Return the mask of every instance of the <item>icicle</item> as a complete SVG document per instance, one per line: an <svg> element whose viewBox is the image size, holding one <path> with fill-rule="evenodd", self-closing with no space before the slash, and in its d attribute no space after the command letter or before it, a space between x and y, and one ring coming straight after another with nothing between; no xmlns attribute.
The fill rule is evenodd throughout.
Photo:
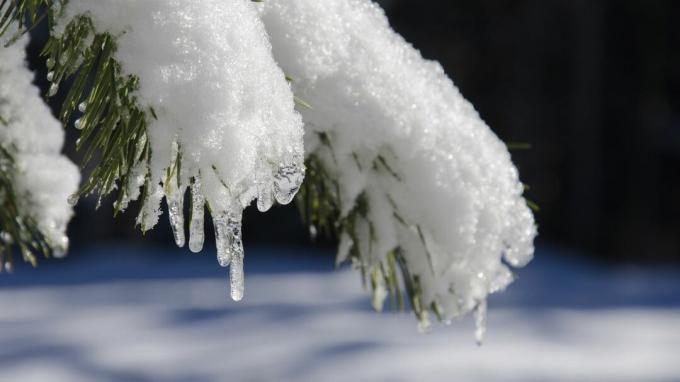
<svg viewBox="0 0 680 382"><path fill-rule="evenodd" d="M236 301L242 300L244 289L243 262L244 254L241 231L242 211L222 213L213 217L216 235L217 257L219 264L224 267L230 266L230 279L231 297Z"/></svg>
<svg viewBox="0 0 680 382"><path fill-rule="evenodd" d="M271 184L266 182L262 182L262 183L258 185L258 194L257 207L260 212L265 212L269 210L273 205L274 201L272 194L272 189Z"/></svg>
<svg viewBox="0 0 680 382"><path fill-rule="evenodd" d="M227 219L226 214L222 214L213 216L213 222L215 230L216 245L217 251L217 259L220 266L225 267L229 266L231 260L231 256L229 250L230 245L229 238L227 231Z"/></svg>
<svg viewBox="0 0 680 382"><path fill-rule="evenodd" d="M480 346L482 345L486 331L487 313L487 302L485 298L478 303L474 316L476 328L475 333L476 342Z"/></svg>
<svg viewBox="0 0 680 382"><path fill-rule="evenodd" d="M48 97L50 97L54 96L57 92L59 88L59 86L55 83L53 83L49 88L48 93Z"/></svg>
<svg viewBox="0 0 680 382"><path fill-rule="evenodd" d="M183 247L185 243L184 220L183 210L184 202L184 194L183 190L174 190L171 195L166 195L166 201L168 205L168 212L170 224L172 229L175 241L178 247Z"/></svg>
<svg viewBox="0 0 680 382"><path fill-rule="evenodd" d="M230 275L230 280L231 296L234 301L239 301L243 298L244 292L244 273L243 269L244 263L244 252L242 242L241 228L242 218L240 210L239 213L230 213L228 217L227 228L229 237L230 235L230 252L231 256Z"/></svg>
<svg viewBox="0 0 680 382"><path fill-rule="evenodd" d="M276 199L280 204L285 205L290 203L301 186L304 179L305 170L297 164L289 164L291 165L282 166L279 170L275 177L274 186L274 195Z"/></svg>
<svg viewBox="0 0 680 382"><path fill-rule="evenodd" d="M191 203L192 208L190 226L190 230L189 247L191 251L196 253L201 251L204 243L204 205L205 201L201 189L200 177L196 177L193 184L191 185L192 205Z"/></svg>
<svg viewBox="0 0 680 382"><path fill-rule="evenodd" d="M235 301L241 301L244 295L244 286L243 253L239 256L234 256L234 257L230 266L230 288L231 298Z"/></svg>

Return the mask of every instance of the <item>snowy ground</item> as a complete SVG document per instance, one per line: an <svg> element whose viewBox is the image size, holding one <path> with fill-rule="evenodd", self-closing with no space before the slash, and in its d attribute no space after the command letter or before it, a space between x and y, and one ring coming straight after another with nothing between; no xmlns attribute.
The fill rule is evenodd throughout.
<svg viewBox="0 0 680 382"><path fill-rule="evenodd" d="M520 280L506 293L493 298L490 304L489 333L483 347L474 345L472 320L466 319L449 327L436 325L430 335L417 335L415 322L408 314L374 314L355 274L347 270L333 271L332 258L324 252L305 257L299 251L248 249L246 260L246 299L238 304L227 298L227 277L208 256L136 248L108 247L81 252L79 260L50 261L34 272L22 268L14 276L0 275L0 381L436 381L680 381L680 270L609 269L577 260L563 260L552 255L552 250L541 250L535 263L520 273Z"/></svg>

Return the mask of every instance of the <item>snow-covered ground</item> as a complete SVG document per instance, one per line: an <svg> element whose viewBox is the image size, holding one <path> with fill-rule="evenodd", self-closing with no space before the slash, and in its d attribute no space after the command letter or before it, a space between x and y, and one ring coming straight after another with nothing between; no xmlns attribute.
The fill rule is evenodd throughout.
<svg viewBox="0 0 680 382"><path fill-rule="evenodd" d="M554 256L555 249L540 248L535 262L519 273L520 279L505 293L491 298L487 339L482 347L475 346L471 319L445 326L436 324L431 335L418 335L414 318L406 314L375 314L356 274L346 269L334 272L331 253L301 254L302 250L249 248L246 260L246 297L240 304L228 299L227 276L210 256L138 247L109 246L82 251L65 260L44 262L35 272L21 267L14 276L0 275L0 381L378 381L680 381L680 270L610 269L568 256Z"/></svg>

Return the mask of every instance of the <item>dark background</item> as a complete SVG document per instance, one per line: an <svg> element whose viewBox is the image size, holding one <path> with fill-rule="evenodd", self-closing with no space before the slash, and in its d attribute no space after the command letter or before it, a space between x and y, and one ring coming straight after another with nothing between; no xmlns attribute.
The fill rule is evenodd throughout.
<svg viewBox="0 0 680 382"><path fill-rule="evenodd" d="M591 256L614 262L680 262L680 176L680 143L678 83L680 79L680 30L673 22L680 18L680 1L638 0L461 0L435 1L393 0L381 1L394 28L419 49L427 59L438 60L495 132L505 141L531 143L532 149L512 152L524 182L531 186L528 197L541 205L537 216L541 241L574 248ZM113 220L109 202L96 212L92 199L80 202L70 231L74 247L100 241L142 240L171 245L172 240L165 216L155 230L144 237L134 227L135 209ZM299 221L294 206L278 207L265 215L249 209L245 216L244 233L246 244L309 244L305 229ZM36 30L31 48L31 66L38 71L38 85L46 87L44 63L37 55L37 47L44 43L45 31ZM69 129L68 154L73 158L74 129Z"/></svg>

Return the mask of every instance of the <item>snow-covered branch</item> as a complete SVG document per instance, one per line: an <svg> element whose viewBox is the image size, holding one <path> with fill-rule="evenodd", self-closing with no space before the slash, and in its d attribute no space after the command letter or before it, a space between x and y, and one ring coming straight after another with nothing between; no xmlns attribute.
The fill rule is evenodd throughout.
<svg viewBox="0 0 680 382"><path fill-rule="evenodd" d="M23 37L10 47L0 49L0 243L0 265L4 264L7 269L11 269L12 261L11 247L20 249L23 259L36 265L36 252L46 255L63 256L68 248L68 239L66 235L66 226L73 213L66 200L77 188L80 176L76 166L60 153L64 139L64 133L59 122L55 119L40 97L38 89L32 85L33 75L25 65L25 49L28 39Z"/></svg>
<svg viewBox="0 0 680 382"><path fill-rule="evenodd" d="M331 205L339 210L317 214L317 219L327 220L328 213L337 213L340 242L338 262L350 257L372 285L376 307L380 308L388 292L398 292L394 269L400 267L413 308L423 324L427 326L427 310L431 309L445 322L475 309L484 312L487 295L505 288L514 279L508 265L523 267L532 257L536 231L532 214L522 196L523 188L506 146L492 132L445 74L438 63L424 60L418 52L391 29L381 9L369 0L269 0L261 4L261 15L271 39L276 60L292 79L295 93L312 104L312 108L301 108L306 131L306 152L312 164L305 194L317 199L308 205ZM319 187L327 191L323 196L318 191Z"/></svg>

